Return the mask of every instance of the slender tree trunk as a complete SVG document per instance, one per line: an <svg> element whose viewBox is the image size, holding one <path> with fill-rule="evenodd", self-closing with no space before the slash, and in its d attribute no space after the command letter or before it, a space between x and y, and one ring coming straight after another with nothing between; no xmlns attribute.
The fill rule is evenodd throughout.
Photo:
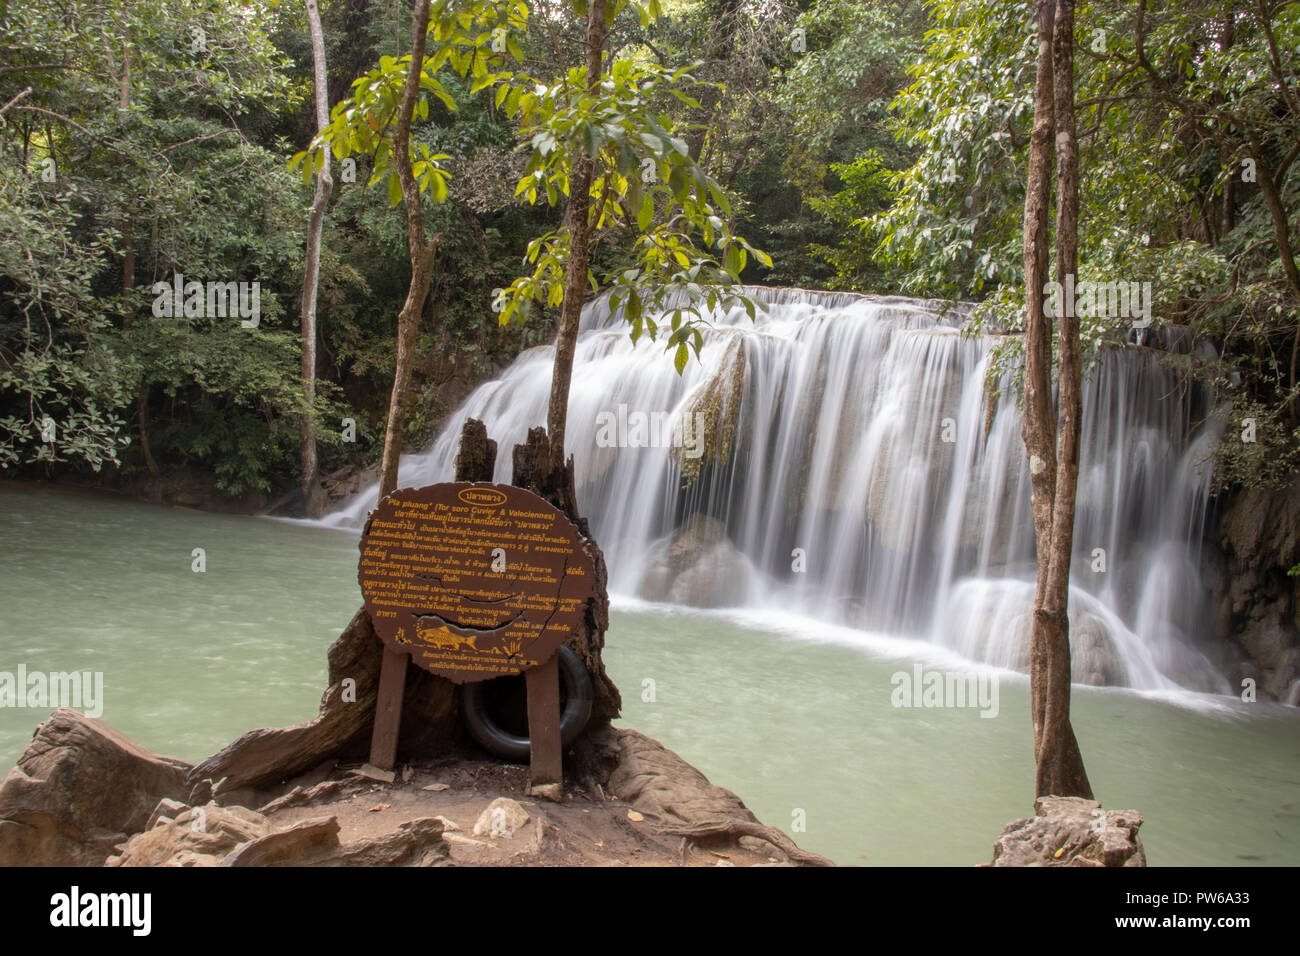
<svg viewBox="0 0 1300 956"><path fill-rule="evenodd" d="M123 294L129 293L134 286L135 256L133 223L129 207L123 211L122 218L123 248L123 265L122 290ZM127 110L130 105L131 93L130 72L132 59L129 39L125 47L122 72L120 82L119 110Z"/></svg>
<svg viewBox="0 0 1300 956"><path fill-rule="evenodd" d="M1038 556L1037 594L1044 593L1048 571L1046 557L1050 552L1052 501L1055 489L1054 422L1051 386L1052 330L1043 306L1048 278L1050 177L1054 113L1052 89L1052 34L1055 4L1052 0L1038 0L1039 36L1034 119L1030 142L1023 242L1026 297L1024 413L1022 433L1030 461L1033 518ZM1035 699L1033 718L1036 752L1042 721Z"/></svg>
<svg viewBox="0 0 1300 956"><path fill-rule="evenodd" d="M322 237L325 215L333 186L330 150L325 148L323 166L318 171L306 242L304 277L300 311L302 342L301 366L306 409L300 421L301 473L305 510L308 517L318 517L323 510L324 501L319 482L314 416L317 327L316 310ZM306 0L313 56L316 126L318 133L329 124L328 80L323 33L317 0Z"/></svg>
<svg viewBox="0 0 1300 956"><path fill-rule="evenodd" d="M148 471L152 478L157 479L161 472L152 452L149 439L149 383L146 378L139 383L136 395L137 424L142 454ZM123 211L121 219L123 240L121 293L125 296L133 290L135 275L135 244L132 220L129 207ZM131 87L130 74L132 58L129 39L125 47L119 89L119 110L129 109L131 99ZM149 493L151 500L161 500L161 489L156 481L151 483ZM125 322L130 325L129 317Z"/></svg>
<svg viewBox="0 0 1300 956"><path fill-rule="evenodd" d="M441 234L436 234L429 243L424 241L421 199L409 156L409 139L414 107L418 97L426 45L430 0L416 0L412 21L412 55L394 132L393 163L401 188L407 223L409 253L412 271L408 293L398 319L395 374L390 401L381 468L379 496L380 500L396 489L405 415L404 402L410 379L419 320L428 291Z"/></svg>
<svg viewBox="0 0 1300 956"><path fill-rule="evenodd" d="M570 241L569 257L566 266L565 286L555 345L555 358L547 421L552 475L559 476L565 469L564 447L568 400L581 311L588 282L588 259L590 192L594 174L594 158L584 152L579 155L572 172L566 218ZM600 81L603 47L606 36L606 0L589 0L586 46L586 69L588 89L594 90Z"/></svg>
<svg viewBox="0 0 1300 956"><path fill-rule="evenodd" d="M156 478L160 475L159 468L152 454L148 434L148 401L149 389L147 384L142 383L138 388L136 398L137 421L141 444L142 453L150 475Z"/></svg>
<svg viewBox="0 0 1300 956"><path fill-rule="evenodd" d="M440 234L436 234L428 244L424 240L420 190L415 180L409 154L410 129L423 71L429 19L429 0L416 0L412 20L412 53L394 132L392 162L400 184L407 223L409 254L412 272L408 293L398 317L395 370L384 443L378 497L380 501L397 488L405 413L404 404L409 383L419 321L431 280ZM382 655L375 720L372 729L370 760L376 767L393 769L398 742L398 730L404 702L408 655L386 646Z"/></svg>
<svg viewBox="0 0 1300 956"><path fill-rule="evenodd" d="M1070 720L1071 671L1068 603L1079 458L1082 365L1079 342L1079 322L1073 308L1064 309L1059 319L1059 351L1056 474L1046 588L1036 603L1034 622L1035 636L1030 666L1038 665L1040 674L1030 674L1035 696L1039 698L1042 728L1037 760L1036 787L1037 795L1093 796ZM1079 170L1074 103L1073 47L1075 0L1057 0L1053 45L1054 74L1053 89L1057 155L1057 281L1064 287L1067 277L1077 274L1077 244L1079 209Z"/></svg>
<svg viewBox="0 0 1300 956"><path fill-rule="evenodd" d="M1092 796L1069 718L1070 668L1068 589L1078 465L1081 370L1074 304L1061 299L1060 434L1051 391L1053 328L1044 306L1048 264L1048 231L1052 143L1056 140L1059 188L1056 280L1062 285L1077 269L1078 162L1073 101L1073 0L1039 0L1039 35L1034 124L1031 140L1024 228L1024 259L1027 294L1024 439L1030 459L1033 513L1037 551L1037 580L1031 632L1031 708L1036 766L1036 795Z"/></svg>

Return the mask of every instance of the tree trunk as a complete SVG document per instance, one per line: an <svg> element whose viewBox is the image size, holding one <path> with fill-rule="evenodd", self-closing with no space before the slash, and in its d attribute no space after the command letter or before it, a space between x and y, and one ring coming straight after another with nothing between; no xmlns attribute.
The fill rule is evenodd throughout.
<svg viewBox="0 0 1300 956"><path fill-rule="evenodd" d="M1039 36L1034 122L1030 141L1023 247L1026 296L1024 409L1022 433L1030 461L1033 518L1038 556L1037 593L1045 591L1050 540L1052 503L1055 487L1054 425L1051 388L1052 330L1043 308L1048 276L1049 240L1050 163L1054 117L1052 90L1051 44L1055 5L1053 0L1038 0ZM1033 717L1036 751L1041 718L1035 709Z"/></svg>
<svg viewBox="0 0 1300 956"><path fill-rule="evenodd" d="M1040 700L1042 731L1037 758L1036 795L1093 797L1069 715L1071 684L1068 602L1079 459L1082 365L1079 341L1079 320L1072 308L1063 310L1059 320L1059 351L1056 474L1046 588L1035 611L1035 631L1041 618L1046 626L1030 660L1042 668L1039 681L1031 671L1031 684ZM1077 245L1079 210L1079 169L1074 102L1073 45L1075 0L1057 0L1053 45L1054 74L1053 91L1057 154L1057 280L1064 288L1066 277L1077 274Z"/></svg>
<svg viewBox="0 0 1300 956"><path fill-rule="evenodd" d="M405 397L409 384L419 320L428 291L441 234L436 234L428 244L424 242L421 199L409 156L410 129L424 63L429 15L429 0L416 0L412 21L412 55L396 123L392 155L393 166L400 183L407 223L409 253L412 272L408 293L398 319L396 366L387 422L380 475L379 500L396 489L405 415Z"/></svg>
<svg viewBox="0 0 1300 956"><path fill-rule="evenodd" d="M134 289L135 254L133 228L133 223L129 208L122 215L123 251L123 273L121 289L124 295ZM132 59L130 42L128 38L124 51L123 67L120 82L119 110L125 110L129 108L131 100L131 89L130 74Z"/></svg>
<svg viewBox="0 0 1300 956"><path fill-rule="evenodd" d="M149 420L148 406L150 386L148 378L142 378L137 388L136 399L137 424L141 449L147 469L151 477L148 492L151 501L161 501L162 492L158 481L160 470L153 456L148 436ZM133 290L135 273L135 243L133 229L133 220L128 209L121 214L123 240L121 293L126 296ZM127 110L130 105L131 85L130 81L131 57L131 48L129 40L125 47L122 71L120 81L119 110ZM128 317L124 323L129 326L132 320Z"/></svg>
<svg viewBox="0 0 1300 956"><path fill-rule="evenodd" d="M552 452L546 432L539 428L532 428L525 443L514 447L512 461L512 484L537 494L566 514L579 529L595 571L594 596L587 606L583 625L568 639L568 644L582 659L592 677L594 689L592 720L599 727L620 715L621 695L606 673L601 659L605 633L609 626L607 585L608 575L603 553L592 535L588 522L576 513L573 463L571 458L559 474L551 469Z"/></svg>
<svg viewBox="0 0 1300 956"><path fill-rule="evenodd" d="M435 235L430 243L424 242L421 197L409 157L410 127L423 73L429 16L429 0L416 0L412 21L412 53L394 133L392 163L400 185L407 220L408 246L412 273L408 293L398 319L394 381L390 401L380 474L379 501L396 490L402 446L406 394L409 387L419 321L428 292L441 233ZM397 730L405 703L403 695L412 669L407 667L408 655L387 646L383 651L380 680L383 687L373 727L370 762L384 769L391 769L399 744Z"/></svg>
<svg viewBox="0 0 1300 956"><path fill-rule="evenodd" d="M622 704L618 689L607 676L600 657L608 624L607 571L603 554L592 536L587 521L580 516L577 505L572 458L566 459L564 451L568 402L580 317L588 282L588 247L590 236L590 192L594 176L595 158L580 151L571 174L566 220L570 241L563 300L558 325L546 430L531 428L526 442L513 448L512 484L530 490L558 508L579 527L595 569L595 594L588 604L583 626L569 638L568 645L578 653L593 678L594 692L592 723L575 752L579 775L590 775L601 759L602 745L598 743L608 731L609 721L618 716ZM606 40L606 0L589 0L586 42L586 77L588 90L596 90L601 80L603 47Z"/></svg>
<svg viewBox="0 0 1300 956"><path fill-rule="evenodd" d="M706 7L710 22L707 45L706 68L731 60L736 26L735 20L743 5L743 0L709 0ZM701 125L701 129L693 130L687 135L689 157L697 163L700 159L706 138L711 133L720 137L719 118L714 114L723 97L716 86L707 86L698 92L697 98L702 108L692 111L692 121Z"/></svg>
<svg viewBox="0 0 1300 956"><path fill-rule="evenodd" d="M588 282L588 258L590 193L594 172L594 159L584 151L580 152L571 175L566 218L570 241L569 257L566 265L565 288L558 325L552 385L548 405L547 427L549 438L551 471L556 475L562 474L565 467L564 449L568 399L581 311ZM606 0L589 0L586 48L586 70L588 89L595 90L600 81L603 45L606 37Z"/></svg>
<svg viewBox="0 0 1300 956"><path fill-rule="evenodd" d="M315 719L287 727L249 731L194 768L188 781L194 786L205 780L222 783L217 789L222 803L238 800L243 790L271 788L328 760L363 757L370 743L381 675L388 649L376 634L363 606L328 652L328 684ZM583 522L578 525L587 541L596 571L595 590L581 627L567 642L586 662L595 690L592 720L565 758L571 778L606 785L615 750L610 743L609 721L619 715L619 692L604 670L600 655L609 618L604 559ZM404 667L401 726L397 752L403 760L424 755L442 755L460 736L456 684L418 667ZM470 419L463 426L454 475L455 481L491 481L498 448L481 421ZM528 488L536 465L549 465L544 431L534 428L527 443L514 450L516 484Z"/></svg>
<svg viewBox="0 0 1300 956"><path fill-rule="evenodd" d="M1034 124L1031 140L1024 227L1024 260L1026 281L1025 396L1023 435L1030 462L1033 514L1037 552L1037 580L1031 634L1031 716L1034 732L1037 795L1092 796L1069 718L1070 660L1068 621L1068 588L1078 464L1081 369L1074 304L1061 299L1060 435L1051 389L1053 328L1044 306L1047 283L1051 151L1054 138L1057 146L1059 189L1056 279L1063 286L1077 266L1078 163L1073 102L1073 0L1039 0L1039 35Z"/></svg>
<svg viewBox="0 0 1300 956"><path fill-rule="evenodd" d="M149 388L147 383L142 383L137 390L136 401L137 421L142 453L148 470L151 476L156 479L160 473L157 463L152 454L148 434L148 410ZM154 491L151 487L151 496Z"/></svg>
<svg viewBox="0 0 1300 956"><path fill-rule="evenodd" d="M314 417L317 326L316 310L322 237L325 215L333 187L330 150L325 148L322 168L318 171L306 242L304 278L300 310L302 342L301 368L306 409L300 421L301 473L305 511L308 517L317 517L323 512L324 498L319 479ZM323 34L317 0L305 0L310 29L314 71L314 95L317 132L323 130L329 122L328 81Z"/></svg>

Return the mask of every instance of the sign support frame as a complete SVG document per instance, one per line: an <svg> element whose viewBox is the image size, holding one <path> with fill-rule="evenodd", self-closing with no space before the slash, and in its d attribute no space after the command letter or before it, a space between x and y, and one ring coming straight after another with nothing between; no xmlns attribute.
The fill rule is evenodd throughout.
<svg viewBox="0 0 1300 956"><path fill-rule="evenodd" d="M514 672L523 674L526 686L531 795L559 801L563 792L563 744L561 730L559 652L560 642L544 661ZM395 770L408 671L417 651L403 648L408 639L399 633L397 647L392 642L392 635L384 631L381 635L383 648L372 729L369 762L372 767L388 772ZM517 486L497 486L496 493L511 492L523 493L556 512L574 533L575 529L565 514L533 492ZM366 557L371 524L390 496L386 496L368 521L362 540L363 557L361 573L364 592L367 572ZM421 651L418 665L439 674L438 667L429 663L427 652ZM469 488L457 493L461 501L476 504ZM491 482L466 480L458 474L459 480L450 484L487 485ZM417 494L432 493L440 486L427 486L420 489L404 489ZM391 547L391 530L386 526L379 539ZM465 678L442 674L458 683ZM439 626L444 635L452 633ZM560 584L566 581L562 570ZM392 555L379 554L381 560ZM593 573L588 562L588 574Z"/></svg>

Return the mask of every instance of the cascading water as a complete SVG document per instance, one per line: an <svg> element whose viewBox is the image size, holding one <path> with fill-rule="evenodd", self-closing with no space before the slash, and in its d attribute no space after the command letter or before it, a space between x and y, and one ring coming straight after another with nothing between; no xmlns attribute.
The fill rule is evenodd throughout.
<svg viewBox="0 0 1300 956"><path fill-rule="evenodd" d="M1033 598L1034 548L1028 470L1015 401L990 398L986 375L996 338L962 336L963 315L917 300L753 288L748 292L768 305L752 323L742 310L712 314L699 359L678 376L660 344L634 343L602 297L584 311L570 396L567 451L575 456L578 498L607 557L612 592L701 606L777 607L862 629L922 638L988 664L1026 669L1029 610ZM1206 393L1186 382L1160 350L1137 348L1101 353L1086 382L1070 615L1075 679L1087 683L1228 692L1227 683L1199 650L1208 617L1197 562L1208 494L1210 452L1215 436ZM461 423L478 417L505 451L545 420L553 350L542 346L521 355L501 376L472 393L427 452L402 459L402 486L450 480ZM360 528L378 490L370 487L325 523ZM508 482L511 455L499 454L495 480Z"/></svg>

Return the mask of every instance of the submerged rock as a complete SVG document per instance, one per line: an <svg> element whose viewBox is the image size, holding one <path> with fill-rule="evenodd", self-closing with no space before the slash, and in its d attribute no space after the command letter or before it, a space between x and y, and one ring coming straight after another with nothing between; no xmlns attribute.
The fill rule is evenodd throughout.
<svg viewBox="0 0 1300 956"><path fill-rule="evenodd" d="M1082 798L1047 796L1035 800L1035 817L1014 821L1006 826L995 844L993 859L987 866L1045 866L1146 867L1146 858L1138 832L1143 820L1136 810L1103 811L1099 802Z"/></svg>
<svg viewBox="0 0 1300 956"><path fill-rule="evenodd" d="M101 722L68 708L60 708L38 727L32 741L0 786L0 866L25 865L95 866L103 863L121 841L145 828L162 799L185 800L191 790L185 780L193 765L154 753Z"/></svg>
<svg viewBox="0 0 1300 956"><path fill-rule="evenodd" d="M692 516L670 535L654 543L647 553L645 570L637 592L649 601L661 601L699 607L726 607L744 603L750 595L754 571L748 558L739 551L727 536L725 525L718 518L697 514Z"/></svg>
<svg viewBox="0 0 1300 956"><path fill-rule="evenodd" d="M1072 681L1097 686L1127 686L1129 682L1122 659L1105 623L1096 616L1089 614L1080 614L1077 620L1071 622L1069 637L1071 648Z"/></svg>
<svg viewBox="0 0 1300 956"><path fill-rule="evenodd" d="M1093 614L1082 613L1070 616L1069 638L1071 657L1071 682L1095 686L1127 686L1129 681L1120 653L1104 622ZM1030 669L1032 614L1026 613L1016 619L1015 627L1018 643L1018 651L1014 666L1015 670L1028 674Z"/></svg>

